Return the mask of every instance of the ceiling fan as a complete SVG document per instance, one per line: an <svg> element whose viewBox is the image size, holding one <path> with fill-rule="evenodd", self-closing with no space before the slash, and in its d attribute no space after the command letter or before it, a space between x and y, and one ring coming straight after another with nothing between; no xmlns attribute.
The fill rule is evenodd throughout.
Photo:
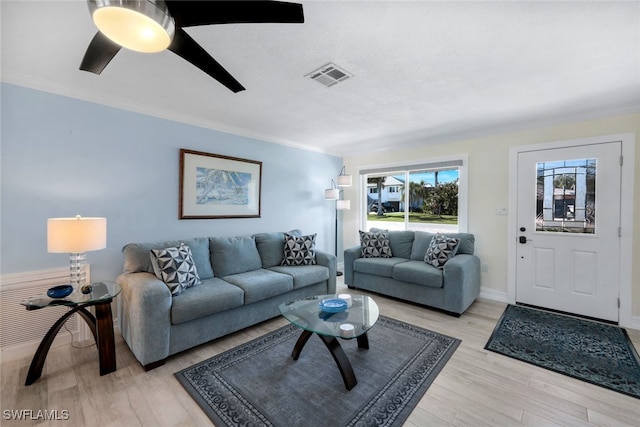
<svg viewBox="0 0 640 427"><path fill-rule="evenodd" d="M99 30L90 43L80 65L81 70L100 74L122 47L141 52L157 52L168 49L199 68L235 93L246 89L236 79L184 31L185 27L219 24L250 23L304 23L302 4L276 1L202 1L162 0L88 0L89 9L95 24Z"/></svg>

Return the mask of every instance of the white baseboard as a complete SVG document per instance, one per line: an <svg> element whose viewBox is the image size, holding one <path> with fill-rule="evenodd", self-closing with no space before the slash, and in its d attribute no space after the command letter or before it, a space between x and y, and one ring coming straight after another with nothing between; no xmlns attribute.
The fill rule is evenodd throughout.
<svg viewBox="0 0 640 427"><path fill-rule="evenodd" d="M24 358L32 358L34 355L41 341L39 339L30 341L10 346L3 347L0 352L0 358L3 363L6 362ZM78 332L72 334L68 332L61 332L54 340L51 346L52 349L66 345L68 345L72 342L78 342Z"/></svg>
<svg viewBox="0 0 640 427"><path fill-rule="evenodd" d="M33 340L27 342L5 347L0 350L0 361L2 363L24 358L32 359L41 341L39 340ZM80 333L76 331L72 333L64 330L57 335L52 344L50 350L73 343L77 343L83 341L80 336ZM114 334L119 334L120 332L119 326L116 320L114 318ZM93 341L93 337L89 334L88 340Z"/></svg>
<svg viewBox="0 0 640 427"><path fill-rule="evenodd" d="M507 292L499 291L491 289L481 288L480 291L479 297L485 299L497 301L502 302L508 302Z"/></svg>

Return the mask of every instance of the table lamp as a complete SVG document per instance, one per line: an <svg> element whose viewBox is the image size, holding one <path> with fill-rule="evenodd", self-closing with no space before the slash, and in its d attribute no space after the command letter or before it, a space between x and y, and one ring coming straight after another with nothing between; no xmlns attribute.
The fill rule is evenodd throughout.
<svg viewBox="0 0 640 427"><path fill-rule="evenodd" d="M106 247L106 218L99 218L81 217L79 215L73 218L49 218L47 222L47 244L49 253L70 253L70 283L76 292L85 284L86 278L86 252L96 250L102 249Z"/></svg>

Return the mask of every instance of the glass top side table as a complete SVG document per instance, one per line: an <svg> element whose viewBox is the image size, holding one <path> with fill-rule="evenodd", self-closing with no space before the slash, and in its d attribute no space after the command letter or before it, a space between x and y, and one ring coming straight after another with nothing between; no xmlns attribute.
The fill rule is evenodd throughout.
<svg viewBox="0 0 640 427"><path fill-rule="evenodd" d="M92 284L92 292L86 295L76 291L63 298L51 298L46 295L41 295L26 299L20 303L28 310L35 310L53 306L67 306L71 309L58 319L43 338L33 358L27 376L25 385L29 386L39 379L49 350L58 332L70 316L77 313L82 317L89 327L96 342L99 354L100 376L116 371L116 364L115 345L111 304L113 300L121 291L120 285L112 282L101 282ZM95 308L95 316L87 308L92 306Z"/></svg>

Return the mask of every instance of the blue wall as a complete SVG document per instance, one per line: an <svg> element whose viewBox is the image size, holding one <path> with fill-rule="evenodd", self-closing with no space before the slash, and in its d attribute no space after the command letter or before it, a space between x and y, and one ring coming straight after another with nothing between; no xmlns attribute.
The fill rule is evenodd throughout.
<svg viewBox="0 0 640 427"><path fill-rule="evenodd" d="M121 247L130 242L150 242L199 236L233 236L265 231L284 231L298 227L305 233L318 233L318 248L334 252L335 204L324 200L324 190L341 170L342 159L331 156L147 116L3 83L1 87L1 253L1 273L6 274L62 267L68 264L68 254L47 254L46 239L46 222L49 217L102 216L107 218L108 228L107 249L87 253L87 259L91 266L92 281L113 280L122 270ZM189 220L178 220L179 148L262 161L262 179L261 218Z"/></svg>

